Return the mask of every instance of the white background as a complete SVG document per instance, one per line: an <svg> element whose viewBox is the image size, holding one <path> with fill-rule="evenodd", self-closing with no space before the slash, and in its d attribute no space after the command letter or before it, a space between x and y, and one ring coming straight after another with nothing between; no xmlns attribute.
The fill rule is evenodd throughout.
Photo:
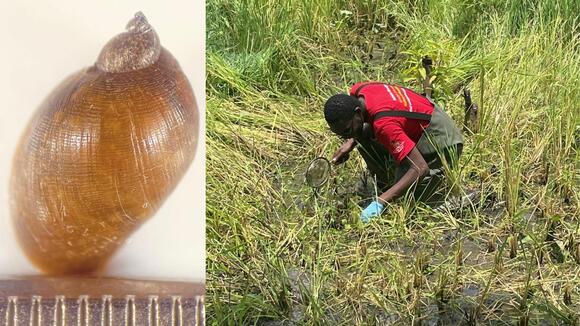
<svg viewBox="0 0 580 326"><path fill-rule="evenodd" d="M196 157L187 174L157 213L134 234L108 265L105 275L135 278L201 281L205 278L205 133L204 125L205 97L205 2L201 0L177 1L121 1L115 0L85 1L73 0L47 1L14 1L0 0L0 277L15 275L34 275L39 273L28 261L20 249L13 234L8 202L8 185L12 159L16 145L29 119L45 97L67 76L85 67L93 65L103 45L114 36L122 31L135 12L142 11L159 36L162 45L174 55L192 84L200 112L200 132Z"/></svg>

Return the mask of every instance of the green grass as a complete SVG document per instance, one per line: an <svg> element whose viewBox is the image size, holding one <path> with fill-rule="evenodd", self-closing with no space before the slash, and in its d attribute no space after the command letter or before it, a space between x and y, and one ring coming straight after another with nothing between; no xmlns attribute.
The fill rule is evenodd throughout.
<svg viewBox="0 0 580 326"><path fill-rule="evenodd" d="M438 320L444 323L575 324L580 319L580 139L580 1L498 0L333 1L211 0L207 2L207 315L209 325L269 324L362 325L387 324L405 325ZM391 206L383 217L364 227L358 224L359 208L351 187L364 170L364 163L354 154L344 166L333 168L331 181L316 193L304 185L303 172L309 161L319 155L330 157L339 143L327 128L321 108L328 95L346 91L352 83L365 80L384 80L420 90L421 57L427 54L434 58L435 96L459 125L463 120L462 87L469 86L480 111L477 127L465 133L466 143L459 167L449 172L455 193L477 188L489 201L475 204L459 212L439 212L403 199Z"/></svg>

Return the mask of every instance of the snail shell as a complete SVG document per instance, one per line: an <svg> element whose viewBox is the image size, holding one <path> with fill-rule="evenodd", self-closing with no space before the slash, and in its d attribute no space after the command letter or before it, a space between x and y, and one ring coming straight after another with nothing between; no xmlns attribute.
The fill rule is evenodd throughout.
<svg viewBox="0 0 580 326"><path fill-rule="evenodd" d="M127 30L110 40L102 50L95 65L74 74L62 82L45 100L35 114L23 136L15 154L11 183L11 209L17 237L24 251L34 264L49 274L65 274L89 272L102 267L129 235L154 214L179 181L192 161L196 148L198 128L198 113L192 88L173 56L160 45L159 38L142 13L137 13L127 26Z"/></svg>

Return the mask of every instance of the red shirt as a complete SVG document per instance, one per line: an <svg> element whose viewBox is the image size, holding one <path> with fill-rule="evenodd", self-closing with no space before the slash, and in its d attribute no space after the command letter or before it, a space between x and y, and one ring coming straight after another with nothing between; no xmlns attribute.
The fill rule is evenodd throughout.
<svg viewBox="0 0 580 326"><path fill-rule="evenodd" d="M363 97L365 101L366 109L371 121L377 112L388 110L402 110L421 113L432 114L434 109L432 104L424 97L408 89L394 85L384 84L371 84L362 88L359 93L359 97ZM373 126L374 134L378 141L386 147L397 163L401 162L415 146L422 134L424 129L429 125L428 121L413 119L402 117L384 117L374 121ZM367 83L358 83L353 85L350 91L350 95L354 96L355 91L362 85Z"/></svg>

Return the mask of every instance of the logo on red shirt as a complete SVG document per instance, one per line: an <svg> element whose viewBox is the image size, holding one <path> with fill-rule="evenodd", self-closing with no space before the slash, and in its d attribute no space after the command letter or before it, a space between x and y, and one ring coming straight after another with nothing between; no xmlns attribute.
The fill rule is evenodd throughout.
<svg viewBox="0 0 580 326"><path fill-rule="evenodd" d="M404 146L404 142L402 141L391 141L391 146L393 150L393 153L399 153L403 150Z"/></svg>

